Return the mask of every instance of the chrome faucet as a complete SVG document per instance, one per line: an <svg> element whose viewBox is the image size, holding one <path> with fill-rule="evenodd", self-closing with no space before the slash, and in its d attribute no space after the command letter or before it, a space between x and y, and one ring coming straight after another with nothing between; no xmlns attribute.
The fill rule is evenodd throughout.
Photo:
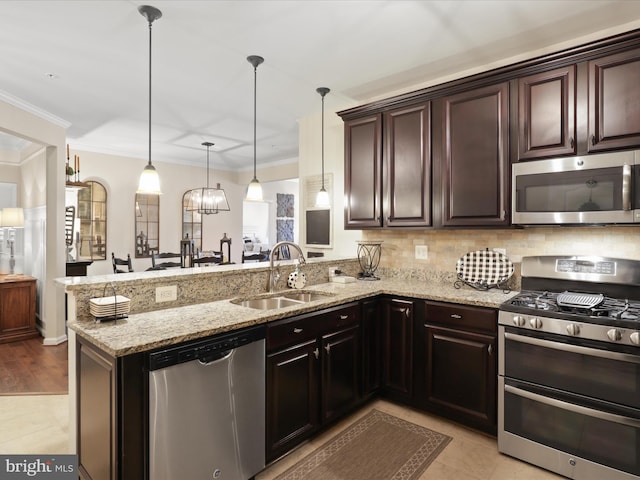
<svg viewBox="0 0 640 480"><path fill-rule="evenodd" d="M269 256L270 260L270 265L267 289L269 293L274 291L281 276L279 266L274 266L274 258L276 254L282 246L287 245L292 247L297 250L299 254L298 261L300 265L305 264L306 262L304 255L299 245L295 243L288 241L282 241L275 244Z"/></svg>

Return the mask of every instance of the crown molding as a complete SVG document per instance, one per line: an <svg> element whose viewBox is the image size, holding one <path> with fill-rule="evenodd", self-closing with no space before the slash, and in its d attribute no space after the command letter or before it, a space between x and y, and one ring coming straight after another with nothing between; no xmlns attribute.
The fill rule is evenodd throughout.
<svg viewBox="0 0 640 480"><path fill-rule="evenodd" d="M0 100L45 120L56 125L66 129L71 125L71 123L56 116L19 98L4 91L0 90Z"/></svg>

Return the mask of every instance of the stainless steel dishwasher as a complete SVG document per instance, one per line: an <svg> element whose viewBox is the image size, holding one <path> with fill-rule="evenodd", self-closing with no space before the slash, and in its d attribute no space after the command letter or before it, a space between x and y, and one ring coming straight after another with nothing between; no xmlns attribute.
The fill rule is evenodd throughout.
<svg viewBox="0 0 640 480"><path fill-rule="evenodd" d="M180 478L192 480L247 480L265 468L265 327L259 326L151 353L149 357L149 466L150 480L174 480Z"/></svg>

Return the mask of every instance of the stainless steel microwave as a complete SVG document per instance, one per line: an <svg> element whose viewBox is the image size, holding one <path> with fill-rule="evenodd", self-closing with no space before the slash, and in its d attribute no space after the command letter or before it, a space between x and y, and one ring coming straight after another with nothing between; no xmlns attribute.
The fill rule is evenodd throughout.
<svg viewBox="0 0 640 480"><path fill-rule="evenodd" d="M619 224L640 223L640 151L618 152L517 163L512 166L512 223L518 225L542 225Z"/></svg>

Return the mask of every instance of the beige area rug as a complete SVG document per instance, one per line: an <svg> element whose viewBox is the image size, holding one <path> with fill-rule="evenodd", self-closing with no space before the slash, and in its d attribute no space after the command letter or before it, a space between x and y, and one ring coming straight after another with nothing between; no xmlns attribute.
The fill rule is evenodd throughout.
<svg viewBox="0 0 640 480"><path fill-rule="evenodd" d="M373 410L280 475L274 480L414 480L420 477L427 468L453 438L374 409Z"/></svg>

